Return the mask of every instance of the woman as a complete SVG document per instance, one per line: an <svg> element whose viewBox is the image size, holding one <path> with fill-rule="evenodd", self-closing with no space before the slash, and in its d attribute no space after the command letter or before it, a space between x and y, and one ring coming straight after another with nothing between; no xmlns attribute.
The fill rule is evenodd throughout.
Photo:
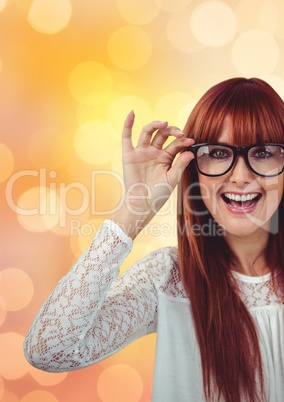
<svg viewBox="0 0 284 402"><path fill-rule="evenodd" d="M156 359L153 392L153 401L173 402L196 401L254 402L258 401L281 402L284 394L284 362L283 231L284 106L282 100L268 84L259 79L236 78L225 81L211 88L200 100L189 117L183 133L165 122L154 122L144 127L136 148L132 146L131 135L134 118L133 111L127 116L123 131L123 153L125 194L119 208L97 234L90 247L70 271L59 283L38 314L25 340L25 353L31 364L43 370L59 372L85 367L106 358L141 336L157 331ZM131 248L132 241L163 205L179 181L178 217L178 249L168 248L157 250L135 264L123 276L118 276L119 267ZM165 141L170 135L176 137L169 145L163 148Z"/></svg>

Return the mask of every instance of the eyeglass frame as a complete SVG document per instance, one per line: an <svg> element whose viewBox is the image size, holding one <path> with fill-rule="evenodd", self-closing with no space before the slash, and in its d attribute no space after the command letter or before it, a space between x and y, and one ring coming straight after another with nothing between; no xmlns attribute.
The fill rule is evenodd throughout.
<svg viewBox="0 0 284 402"><path fill-rule="evenodd" d="M212 177L216 177L221 176L227 173L232 169L236 162L238 156L243 156L247 167L255 174L262 177L274 177L280 175L284 170L284 163L281 171L275 174L267 175L256 172L252 167L249 162L248 153L251 148L259 146L280 146L284 151L284 144L274 143L259 143L247 146L235 146L224 143L213 142L215 143L206 143L194 144L185 150L190 151L195 155L195 164L199 173L205 176ZM215 145L227 147L233 151L233 157L232 162L230 166L224 173L218 174L208 174L201 171L198 165L197 159L196 155L199 148L203 146L208 146L211 145Z"/></svg>

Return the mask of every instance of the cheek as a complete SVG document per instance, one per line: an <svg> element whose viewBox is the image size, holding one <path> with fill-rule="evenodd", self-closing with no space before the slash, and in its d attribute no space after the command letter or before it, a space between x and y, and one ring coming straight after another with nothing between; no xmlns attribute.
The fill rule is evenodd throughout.
<svg viewBox="0 0 284 402"><path fill-rule="evenodd" d="M209 178L205 176L200 176L199 183L200 187L200 191L201 197L206 207L213 216L216 214L217 208L217 204L219 195L218 195L221 188L223 184L223 180L218 179L214 178Z"/></svg>
<svg viewBox="0 0 284 402"><path fill-rule="evenodd" d="M201 198L204 203L206 207L210 212L210 205L212 201L213 197L213 190L207 177L201 176L203 177L199 177L199 182Z"/></svg>
<svg viewBox="0 0 284 402"><path fill-rule="evenodd" d="M266 196L267 200L267 202L272 204L274 206L280 203L283 196L284 182L282 175L262 180L261 184Z"/></svg>

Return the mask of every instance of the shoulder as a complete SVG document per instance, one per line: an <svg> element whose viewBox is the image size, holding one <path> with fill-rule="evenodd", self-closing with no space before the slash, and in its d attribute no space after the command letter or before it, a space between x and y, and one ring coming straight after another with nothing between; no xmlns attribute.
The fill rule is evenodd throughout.
<svg viewBox="0 0 284 402"><path fill-rule="evenodd" d="M157 290L170 296L177 297L188 298L182 284L181 280L179 264L178 251L177 247L164 247L151 252L135 264L137 268L143 271L143 274L147 276L155 286Z"/></svg>

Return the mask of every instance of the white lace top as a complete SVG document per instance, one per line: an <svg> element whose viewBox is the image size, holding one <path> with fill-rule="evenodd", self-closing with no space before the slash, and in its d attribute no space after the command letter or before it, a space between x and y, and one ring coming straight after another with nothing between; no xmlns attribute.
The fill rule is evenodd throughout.
<svg viewBox="0 0 284 402"><path fill-rule="evenodd" d="M120 265L131 249L132 242L113 221L105 221L103 228L98 232L89 248L79 259L66 276L62 278L39 312L27 335L24 346L26 356L30 363L40 369L53 372L70 371L93 364L111 355L139 337L157 331L156 358L152 402L200 402L204 400L200 357L187 295L182 286L179 274L176 249L172 248L159 249L138 262L122 275L118 276ZM270 274L259 277L250 277L234 272L243 300L254 318L260 333L260 344L265 372L267 398L269 402L283 402L284 394L284 300L275 295L270 284Z"/></svg>

